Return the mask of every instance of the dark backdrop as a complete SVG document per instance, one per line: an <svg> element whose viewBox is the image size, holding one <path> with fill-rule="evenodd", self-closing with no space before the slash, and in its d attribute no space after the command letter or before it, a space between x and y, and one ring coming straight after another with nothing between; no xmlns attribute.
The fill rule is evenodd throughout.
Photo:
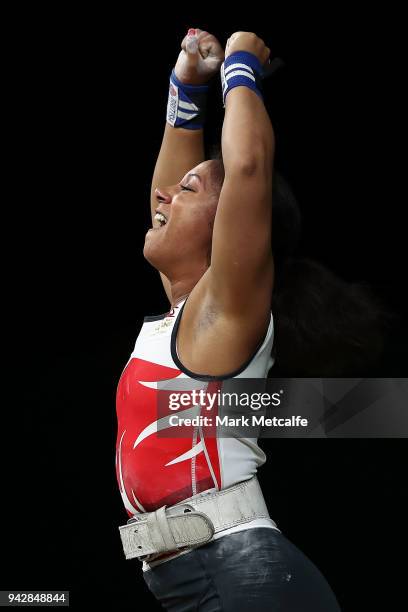
<svg viewBox="0 0 408 612"><path fill-rule="evenodd" d="M116 383L132 349L143 315L165 312L168 306L157 275L142 258L143 239L149 223L149 183L164 124L168 75L178 53L179 42L189 26L210 30L224 43L233 30L255 30L287 66L266 85L266 99L277 137L277 166L290 181L303 211L305 227L301 252L319 259L347 279L369 281L390 308L403 315L406 305L403 269L404 228L401 222L403 204L397 182L399 164L394 146L399 134L397 114L398 73L392 48L399 17L357 12L348 7L302 11L286 3L260 10L226 7L230 17L207 13L179 16L181 6L170 7L165 15L159 7L142 16L117 9L70 12L24 12L6 21L13 39L8 58L17 66L11 71L12 139L8 158L17 165L8 207L14 215L6 231L12 238L5 265L12 311L3 324L12 335L11 377L7 380L13 424L3 435L10 448L4 462L3 530L3 568L0 588L41 589L70 589L72 606L108 604L111 609L157 610L153 598L142 604L145 589L138 561L124 561L117 527L127 519L114 478ZM319 566L331 583L345 611L368 609L377 601L387 602L399 590L398 539L404 528L402 479L406 440L269 440L261 440L269 460L259 474L271 513L283 532ZM390 332L384 357L372 376L407 376L407 326L403 318ZM222 120L221 95L217 86L212 93L209 142L216 142Z"/></svg>

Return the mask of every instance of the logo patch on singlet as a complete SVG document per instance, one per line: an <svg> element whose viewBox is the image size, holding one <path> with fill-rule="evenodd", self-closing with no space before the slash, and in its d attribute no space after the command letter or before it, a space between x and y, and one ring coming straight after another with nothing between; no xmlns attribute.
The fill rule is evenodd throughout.
<svg viewBox="0 0 408 612"><path fill-rule="evenodd" d="M161 321L160 321L155 325L153 329L149 335L154 336L158 334L166 333L170 327L172 327L173 323L172 319L166 317Z"/></svg>

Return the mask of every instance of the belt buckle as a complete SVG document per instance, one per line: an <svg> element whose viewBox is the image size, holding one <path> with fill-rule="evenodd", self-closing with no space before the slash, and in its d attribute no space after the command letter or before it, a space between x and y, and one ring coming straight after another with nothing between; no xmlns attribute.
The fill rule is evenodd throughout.
<svg viewBox="0 0 408 612"><path fill-rule="evenodd" d="M208 536L204 536L199 544L193 544L189 543L180 545L176 548L158 552L154 552L143 555L134 554L133 558L137 558L141 562L148 562L167 556L176 555L184 551L189 550L207 543L211 540L214 534L214 526L209 516L202 512L197 511L192 504L180 502L179 504L165 508L164 512L167 519L171 518L175 519L187 515L191 514L196 517L198 514L207 525L210 535ZM137 523L143 522L144 524L146 517L154 513L142 513L144 514L131 516L127 521L126 525L137 525ZM207 537L207 541L203 539Z"/></svg>

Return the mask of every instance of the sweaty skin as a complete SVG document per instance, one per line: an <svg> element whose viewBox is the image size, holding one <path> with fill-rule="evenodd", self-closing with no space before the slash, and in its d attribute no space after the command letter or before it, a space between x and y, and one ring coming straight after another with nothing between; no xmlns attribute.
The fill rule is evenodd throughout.
<svg viewBox="0 0 408 612"><path fill-rule="evenodd" d="M170 302L173 307L188 296L182 315L177 340L178 356L185 367L197 374L224 375L237 369L250 358L265 335L269 323L273 280L273 261L271 249L271 206L274 136L271 123L262 101L254 92L245 87L236 87L227 94L221 145L225 172L224 180L220 182L218 161L204 161L203 131L174 128L167 124L152 181L151 203L153 227L147 232L144 250L145 258L159 270ZM176 75L182 82L203 84L218 70L222 59L222 49L214 37L197 29L199 50L196 54L187 53L185 37L176 67ZM238 32L229 39L226 55L238 50L252 52L263 64L269 58L269 48L253 33ZM154 219L157 212L164 216Z"/></svg>

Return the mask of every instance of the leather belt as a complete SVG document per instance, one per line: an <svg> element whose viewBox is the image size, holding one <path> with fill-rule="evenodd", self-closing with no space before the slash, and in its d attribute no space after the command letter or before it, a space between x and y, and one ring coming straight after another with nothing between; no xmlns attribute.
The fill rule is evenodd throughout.
<svg viewBox="0 0 408 612"><path fill-rule="evenodd" d="M119 527L120 534L126 559L138 558L141 560L150 561L166 552L178 551L188 548L193 548L209 542L215 534L234 526L251 521L256 518L269 518L269 514L256 476L248 480L223 490L201 493L169 507L163 506L154 512L138 514L128 520L127 524Z"/></svg>

